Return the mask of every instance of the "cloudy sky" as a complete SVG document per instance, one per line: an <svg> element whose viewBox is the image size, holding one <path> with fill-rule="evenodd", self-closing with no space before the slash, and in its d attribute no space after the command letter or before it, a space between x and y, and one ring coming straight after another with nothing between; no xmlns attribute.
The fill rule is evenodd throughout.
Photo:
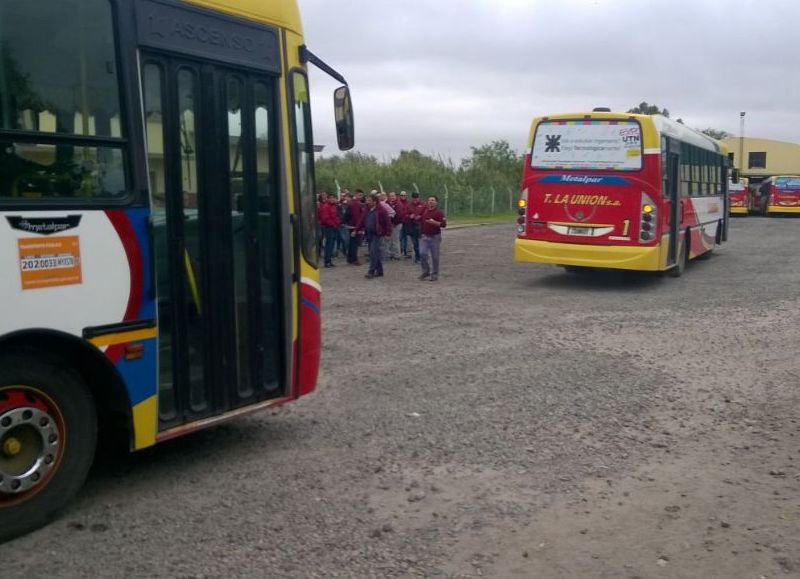
<svg viewBox="0 0 800 579"><path fill-rule="evenodd" d="M800 142L800 3L796 0L437 0L300 0L308 47L348 78L355 106L357 151L388 157L410 148L460 159L471 146L504 138L517 150L524 150L530 119L537 115L587 110L600 105L623 111L645 100L665 108L695 128L715 127L739 135L739 111L746 111L745 136ZM336 150L332 118L332 91L336 83L319 72L311 73L316 141L330 154Z"/></svg>

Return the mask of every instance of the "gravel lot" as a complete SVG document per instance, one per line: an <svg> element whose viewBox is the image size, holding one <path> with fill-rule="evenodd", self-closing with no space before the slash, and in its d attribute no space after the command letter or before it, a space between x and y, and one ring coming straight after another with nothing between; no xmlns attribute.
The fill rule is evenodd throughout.
<svg viewBox="0 0 800 579"><path fill-rule="evenodd" d="M324 358L319 391L306 400L130 456L102 456L77 501L49 527L0 547L3 577L410 577L717 577L721 578L800 577L800 220L750 217L733 221L730 242L709 259L691 263L683 278L608 272L572 276L557 268L512 263L513 225L467 228L446 232L440 281L418 282L411 263L389 263L384 279L364 280L365 269L343 265L324 272Z"/></svg>

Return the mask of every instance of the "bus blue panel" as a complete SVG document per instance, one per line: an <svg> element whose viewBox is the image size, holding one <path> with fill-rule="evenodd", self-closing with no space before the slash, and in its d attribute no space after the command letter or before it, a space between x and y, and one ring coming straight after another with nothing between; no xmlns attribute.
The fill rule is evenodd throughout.
<svg viewBox="0 0 800 579"><path fill-rule="evenodd" d="M154 281L152 277L150 237L149 232L149 218L150 212L148 208L127 209L126 214L130 222L132 228L136 236L137 242L144 266L142 273L142 300L138 315L138 319L155 319L156 315L155 310L155 297Z"/></svg>
<svg viewBox="0 0 800 579"><path fill-rule="evenodd" d="M157 393L157 341L155 337L141 341L144 346L144 352L143 357L133 360L127 360L123 355L115 365L125 383L130 401L132 406L140 403Z"/></svg>

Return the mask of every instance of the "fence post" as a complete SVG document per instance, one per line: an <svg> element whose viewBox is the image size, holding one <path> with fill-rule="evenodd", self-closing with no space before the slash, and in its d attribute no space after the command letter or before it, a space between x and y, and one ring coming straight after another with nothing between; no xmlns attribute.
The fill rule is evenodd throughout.
<svg viewBox="0 0 800 579"><path fill-rule="evenodd" d="M495 208L496 192L494 186L491 186L492 195L491 204L491 213L493 216L495 212Z"/></svg>
<svg viewBox="0 0 800 579"><path fill-rule="evenodd" d="M415 191L419 196L420 192L420 191L416 183L412 183L413 187Z"/></svg>
<svg viewBox="0 0 800 579"><path fill-rule="evenodd" d="M338 181L338 179L335 179L336 190L337 196L337 200L341 201L341 187Z"/></svg>
<svg viewBox="0 0 800 579"><path fill-rule="evenodd" d="M444 210L445 216L448 216L448 208L449 192L446 183L444 185L445 196L444 203Z"/></svg>
<svg viewBox="0 0 800 579"><path fill-rule="evenodd" d="M383 193L384 191L383 185L382 185L381 181L378 181L379 187L380 192Z"/></svg>
<svg viewBox="0 0 800 579"><path fill-rule="evenodd" d="M513 195L512 188L508 186L509 198L509 211L513 213L514 208L513 203Z"/></svg>
<svg viewBox="0 0 800 579"><path fill-rule="evenodd" d="M469 188L471 193L470 200L470 214L473 215L474 213L474 190L472 186L470 184Z"/></svg>

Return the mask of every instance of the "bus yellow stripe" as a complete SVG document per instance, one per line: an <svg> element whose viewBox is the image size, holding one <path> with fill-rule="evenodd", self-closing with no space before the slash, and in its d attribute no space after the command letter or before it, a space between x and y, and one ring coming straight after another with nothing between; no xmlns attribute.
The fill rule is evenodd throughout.
<svg viewBox="0 0 800 579"><path fill-rule="evenodd" d="M154 327L138 330L127 331L99 336L88 341L97 347L103 347L123 343L148 339L155 338L158 330Z"/></svg>
<svg viewBox="0 0 800 579"><path fill-rule="evenodd" d="M184 258L187 277L192 295L194 300L198 315L202 314L200 295L194 269L191 262L188 250L184 250Z"/></svg>
<svg viewBox="0 0 800 579"><path fill-rule="evenodd" d="M137 450L155 445L156 440L158 413L157 395L154 395L133 407L134 445L134 449Z"/></svg>

